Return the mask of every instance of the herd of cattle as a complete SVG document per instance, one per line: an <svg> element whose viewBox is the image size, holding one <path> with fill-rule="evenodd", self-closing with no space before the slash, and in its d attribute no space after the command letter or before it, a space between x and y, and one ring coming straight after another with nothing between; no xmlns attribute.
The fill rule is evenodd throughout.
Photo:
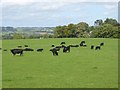
<svg viewBox="0 0 120 90"><path fill-rule="evenodd" d="M53 56L58 56L58 52L59 52L61 48L63 51L63 53L70 52L70 49L73 47L87 47L87 45L85 41L81 41L79 45L70 45L66 46L65 44L67 44L65 42L61 42L60 45L60 46L51 45L52 48L49 50L52 52ZM35 50L31 48L30 49L28 45L24 45L24 47L26 48L22 49L22 46L16 46L19 48L13 49L10 50L13 55L19 54L20 56L23 55L24 50L25 51L33 51ZM91 47L91 50L95 49L96 50L100 50L102 45L103 47L104 45L103 41L102 43L99 43L101 44L96 46L92 45L91 45L90 49ZM37 52L41 52L45 49L41 48L36 50ZM2 51L7 51L7 49L3 49L4 50ZM2 48L0 48L1 51L2 49Z"/></svg>

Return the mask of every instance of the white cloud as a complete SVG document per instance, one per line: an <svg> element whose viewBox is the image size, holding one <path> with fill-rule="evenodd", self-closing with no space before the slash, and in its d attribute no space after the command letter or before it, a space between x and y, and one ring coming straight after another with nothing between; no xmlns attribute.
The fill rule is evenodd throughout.
<svg viewBox="0 0 120 90"><path fill-rule="evenodd" d="M39 6L38 8L44 10L55 10L67 4L63 3L58 2L60 3L55 2L51 3L53 2L49 2L45 3L47 2L41 2L43 3L39 3L38 7Z"/></svg>
<svg viewBox="0 0 120 90"><path fill-rule="evenodd" d="M113 9L118 8L118 4L114 4L112 5L105 5L104 7L107 9Z"/></svg>
<svg viewBox="0 0 120 90"><path fill-rule="evenodd" d="M105 11L103 14L107 16L110 16L111 14L115 14L115 12L117 12L116 15L118 15L118 4L107 4L109 5L104 5Z"/></svg>
<svg viewBox="0 0 120 90"><path fill-rule="evenodd" d="M9 8L12 7L10 8L15 7L25 8L23 7L33 8L37 10L37 9L42 10L49 10L58 9L58 8L63 6L67 4L68 3L58 2L33 2L33 0L30 0L30 2L27 2L27 0L24 1L22 0L23 2L20 1L16 2L12 1L14 0L10 0L12 2L3 2L2 7L5 8ZM8 0L7 0L7 1L8 1Z"/></svg>
<svg viewBox="0 0 120 90"><path fill-rule="evenodd" d="M105 12L102 14L107 15L111 14L109 13L111 12Z"/></svg>
<svg viewBox="0 0 120 90"><path fill-rule="evenodd" d="M111 14L112 12L113 14L117 7L117 2L114 2L111 0L104 0L106 3L103 2L103 0L98 0L94 2L93 0L3 0L2 3L3 3L3 7L2 7L4 12L3 13L3 19L4 19L6 23L12 22L14 24L21 22L25 25L30 23L34 23L38 24L38 21L41 25L43 24L47 24L49 22L54 22L53 25L55 24L59 24L59 21L61 21L61 24L65 22L76 22L81 20L81 21L86 18L86 19L88 19L90 16L90 14L89 16L86 9L87 7L89 12L90 10L92 14L93 12L90 6L91 5L99 5L97 6L101 5L101 8L105 10L101 13L103 13L103 16L111 16ZM91 17L88 21L91 20L92 22L92 19ZM96 10L98 9L92 8ZM111 3L110 1L111 1L113 2ZM119 0L114 0L117 1ZM88 3L91 2L93 3ZM98 17L97 15L96 17ZM101 15L100 17L102 17ZM85 17L89 17L87 18Z"/></svg>
<svg viewBox="0 0 120 90"><path fill-rule="evenodd" d="M73 3L84 2L119 2L119 0L95 0L97 1L91 0L2 0L3 4L4 3L10 2L8 3L12 2L14 4L22 4L20 5L33 2L64 2L65 4L65 2L69 3Z"/></svg>
<svg viewBox="0 0 120 90"><path fill-rule="evenodd" d="M63 5L75 3L86 3L87 5L88 2L92 2L96 4L107 2L106 3L112 2L113 3L118 3L119 0L113 0L115 1L111 0L99 0L95 1L91 0L2 0L3 6L4 7L8 7L14 5L24 6L27 5L31 5L35 3L48 3L43 7L41 8L45 10L52 8L54 9L55 8L61 7ZM108 5L104 6L107 8L114 8L115 6L114 5L108 6L110 5L106 6ZM47 5L49 6L46 6Z"/></svg>

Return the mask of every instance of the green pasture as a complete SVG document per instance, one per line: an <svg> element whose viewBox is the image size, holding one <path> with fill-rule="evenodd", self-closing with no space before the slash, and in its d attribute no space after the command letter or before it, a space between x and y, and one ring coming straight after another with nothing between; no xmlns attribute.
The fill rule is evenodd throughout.
<svg viewBox="0 0 120 90"><path fill-rule="evenodd" d="M2 51L2 87L5 88L117 88L118 86L118 40L116 39L98 39L88 38L84 39L80 38L64 38L62 39L33 39L29 40L25 39L19 40L3 40L2 43L2 49L6 49L9 51ZM73 44L79 44L82 40L86 40L87 47L82 47L74 48L76 47L71 48L71 52L69 53L63 53L61 48L58 56L53 56L51 52L49 51L51 47L52 44L56 45L60 45L61 40L62 41L66 41L66 45ZM29 47L34 49L35 51L31 52L24 52L24 56L20 56L18 55L14 56L10 53L10 49L15 48L19 45L20 45L24 46L25 44L29 45ZM93 45L98 45L102 42L106 43L105 44L101 49L102 50L91 50L90 47L93 43ZM45 50L42 52L37 52L36 49L38 49L38 48L42 48Z"/></svg>

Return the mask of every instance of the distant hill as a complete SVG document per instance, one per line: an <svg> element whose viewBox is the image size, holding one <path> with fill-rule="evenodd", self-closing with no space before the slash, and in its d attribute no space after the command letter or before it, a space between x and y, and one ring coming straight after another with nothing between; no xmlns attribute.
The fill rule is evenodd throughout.
<svg viewBox="0 0 120 90"><path fill-rule="evenodd" d="M32 32L53 32L54 28L55 27L15 27L17 28L11 27L0 27L0 33L1 31L4 32L9 33L10 32L14 33L15 32L24 32L22 33L27 32L29 32L27 33Z"/></svg>
<svg viewBox="0 0 120 90"><path fill-rule="evenodd" d="M5 32L16 32L17 30L13 27L0 27L1 30L0 31Z"/></svg>
<svg viewBox="0 0 120 90"><path fill-rule="evenodd" d="M54 29L54 27L17 27L16 30L19 31L25 32L36 31L53 31Z"/></svg>
<svg viewBox="0 0 120 90"><path fill-rule="evenodd" d="M19 35L17 34L21 35L22 38L40 38L44 37L44 38L48 37L52 37L53 34L54 36L54 27L0 27L0 35L1 33L0 37L2 34L2 39L13 39L14 37L12 36L17 35ZM1 40L1 36L0 38Z"/></svg>

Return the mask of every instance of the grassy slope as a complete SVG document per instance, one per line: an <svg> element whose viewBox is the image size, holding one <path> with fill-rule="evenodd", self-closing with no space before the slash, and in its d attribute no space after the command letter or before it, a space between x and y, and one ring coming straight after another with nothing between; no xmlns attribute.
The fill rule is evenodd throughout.
<svg viewBox="0 0 120 90"><path fill-rule="evenodd" d="M92 88L96 87L100 88L109 87L117 87L118 81L118 54L117 52L118 48L117 44L117 40L113 39L43 39L39 40L4 40L3 43L3 48L8 48L6 49L14 48L19 45L21 45L28 44L30 47L35 49L40 48L44 48L44 51L41 53L35 52L37 51L24 53L24 56L12 56L9 51L7 52L3 52L3 87L12 87L20 88L18 87L37 88L45 88L68 88L79 88L77 87L84 88L88 88L92 87ZM88 46L87 48L80 48L82 47L76 48L72 48L70 53L62 53L62 49L59 53L59 56L52 56L52 54L49 50L52 44L59 45L60 41L64 41L68 44L79 44L80 40L84 40L87 42ZM105 46L100 51L90 50L90 45L92 44L97 45L101 42L105 42Z"/></svg>

